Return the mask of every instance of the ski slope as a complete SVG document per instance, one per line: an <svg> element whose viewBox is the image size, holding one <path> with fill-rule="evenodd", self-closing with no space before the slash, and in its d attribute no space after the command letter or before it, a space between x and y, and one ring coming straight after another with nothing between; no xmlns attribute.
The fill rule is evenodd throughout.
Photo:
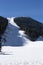
<svg viewBox="0 0 43 65"><path fill-rule="evenodd" d="M38 38L37 41L33 42L26 38L26 35L23 33L26 31L22 31L18 29L21 28L15 24L17 23L14 23L13 18L12 16L12 18L8 18L9 21L7 22L9 22L6 30L3 37L7 38L6 39L5 45L3 42L2 46L3 44L2 48L2 52L0 52L0 65L43 65L43 38L41 37Z"/></svg>

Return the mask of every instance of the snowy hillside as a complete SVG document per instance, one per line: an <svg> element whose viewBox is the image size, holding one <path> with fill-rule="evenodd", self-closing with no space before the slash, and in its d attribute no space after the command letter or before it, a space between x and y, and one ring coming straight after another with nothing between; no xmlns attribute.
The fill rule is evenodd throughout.
<svg viewBox="0 0 43 65"><path fill-rule="evenodd" d="M26 35L23 33L26 31L20 31L19 29L20 27L15 24L13 20L13 18L8 18L9 21L7 22L9 22L7 28L3 37L7 38L6 39L5 45L3 42L2 51L0 54L0 65L42 65L43 63L43 38L41 37L38 38L37 41L33 42L26 38Z"/></svg>

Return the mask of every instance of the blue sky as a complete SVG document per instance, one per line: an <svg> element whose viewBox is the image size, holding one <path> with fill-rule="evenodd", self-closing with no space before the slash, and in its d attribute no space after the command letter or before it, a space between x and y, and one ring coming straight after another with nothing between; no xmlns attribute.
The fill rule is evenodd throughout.
<svg viewBox="0 0 43 65"><path fill-rule="evenodd" d="M41 22L43 22L43 0L0 0L0 16L8 17L12 17L23 16L27 16L32 17L32 18L37 20Z"/></svg>

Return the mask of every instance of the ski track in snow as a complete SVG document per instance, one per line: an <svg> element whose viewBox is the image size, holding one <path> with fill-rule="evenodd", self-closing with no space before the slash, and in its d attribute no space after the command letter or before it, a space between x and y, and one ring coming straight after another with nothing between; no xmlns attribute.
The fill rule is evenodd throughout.
<svg viewBox="0 0 43 65"><path fill-rule="evenodd" d="M40 37L37 41L33 42L29 40L25 37L25 35L24 35L24 31L18 31L19 30L19 26L16 25L13 21L13 18L11 18L11 19L9 18L9 22L10 24L8 24L9 26L8 26L11 30L8 32L8 29L6 30L8 32L8 34L6 34L7 37L6 38L7 38L7 40L3 47L2 47L2 52L0 52L0 65L43 65L43 38ZM18 39L20 37L22 39L24 40L24 46L21 46L20 47L19 46L17 47L17 46L11 46L13 43L17 43L18 42L20 43L20 41L23 41L21 40L20 39L18 40ZM18 35L19 37L15 36ZM9 46L6 45L9 44ZM15 28L13 26L15 26ZM19 32L17 33L17 32ZM12 39L12 38L14 38ZM14 40L14 39L16 39ZM11 24L11 25L10 25ZM12 26L12 27L11 26ZM10 44L11 44L11 45Z"/></svg>

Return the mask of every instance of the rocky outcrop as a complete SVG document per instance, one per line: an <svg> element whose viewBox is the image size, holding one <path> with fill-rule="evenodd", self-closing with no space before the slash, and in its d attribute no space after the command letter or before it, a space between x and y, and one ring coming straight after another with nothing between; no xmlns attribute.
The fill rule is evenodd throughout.
<svg viewBox="0 0 43 65"><path fill-rule="evenodd" d="M40 36L43 36L43 24L29 17L16 17L15 19L14 17L14 21L19 27L20 25L20 29L25 31L25 34L27 34L29 39L32 41L38 40L36 39Z"/></svg>
<svg viewBox="0 0 43 65"><path fill-rule="evenodd" d="M5 18L1 16L0 17L0 35L4 34L6 28L8 23L8 20Z"/></svg>

